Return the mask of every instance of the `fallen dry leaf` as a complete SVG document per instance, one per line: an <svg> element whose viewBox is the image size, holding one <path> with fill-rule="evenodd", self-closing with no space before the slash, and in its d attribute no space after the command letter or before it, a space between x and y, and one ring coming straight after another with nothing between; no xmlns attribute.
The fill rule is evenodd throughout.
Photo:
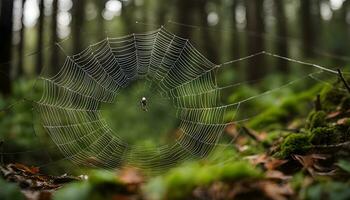
<svg viewBox="0 0 350 200"><path fill-rule="evenodd" d="M307 155L292 155L293 159L297 160L303 167L303 168L307 170L311 176L321 175L319 176L326 175L330 175L328 176L334 175L335 166L324 166L324 165L320 163L320 161L324 161L331 157L330 155L322 154L309 154Z"/></svg>
<svg viewBox="0 0 350 200"><path fill-rule="evenodd" d="M268 154L257 154L259 155L248 156L244 158L248 159L253 165L256 165L263 164L264 168L267 170L274 170L280 166L289 161L287 160L283 160L277 159L267 155Z"/></svg>
<svg viewBox="0 0 350 200"><path fill-rule="evenodd" d="M343 113L340 111L335 111L330 113L329 113L326 118L327 119L332 119L337 117Z"/></svg>
<svg viewBox="0 0 350 200"><path fill-rule="evenodd" d="M336 123L338 125L345 125L349 119L350 118L340 118L342 119L338 119Z"/></svg>
<svg viewBox="0 0 350 200"><path fill-rule="evenodd" d="M51 198L51 193L64 185L63 184L74 181L81 180L81 179L77 177L69 176L65 174L61 176L52 176L41 174L39 172L39 167L29 167L23 164L16 163L14 164L9 164L5 166L0 166L0 174L6 181L17 183L21 189L22 193L29 199L40 199L45 200Z"/></svg>
<svg viewBox="0 0 350 200"><path fill-rule="evenodd" d="M14 170L20 170L26 173L32 174L36 174L39 173L39 167L29 167L25 165L18 163L14 163L16 164L10 164L10 167L14 168Z"/></svg>

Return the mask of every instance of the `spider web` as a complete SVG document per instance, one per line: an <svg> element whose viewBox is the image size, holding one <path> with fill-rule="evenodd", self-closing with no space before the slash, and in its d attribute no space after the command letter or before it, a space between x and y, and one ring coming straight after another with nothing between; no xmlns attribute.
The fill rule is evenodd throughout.
<svg viewBox="0 0 350 200"><path fill-rule="evenodd" d="M172 167L183 161L190 159L206 158L217 146L224 146L229 148L234 139L226 140L224 130L230 125L249 119L252 116L240 115L241 111L246 103L306 79L320 82L322 74L338 76L336 71L314 64L295 60L264 51L221 64L214 64L199 52L189 40L178 36L162 27L154 31L140 34L133 34L116 38L107 38L90 46L78 54L67 56L63 65L59 72L53 76L41 76L36 86L42 90L42 97L33 104L39 120L39 125L49 137L62 154L65 160L69 160L80 166L96 167L110 169L118 169L124 166L129 165L154 172L158 172ZM142 91L147 91L150 111L164 104L172 108L165 113L174 119L176 126L176 131L168 142L155 147L144 144L133 144L125 140L104 118L103 109L106 105L118 104L118 99L121 93L136 83L142 86ZM257 56L269 56L312 67L313 71L300 78L293 80L273 89L230 103L223 103L222 95L226 89L234 89L243 83L220 86L216 78L218 72L229 65L256 57Z"/></svg>

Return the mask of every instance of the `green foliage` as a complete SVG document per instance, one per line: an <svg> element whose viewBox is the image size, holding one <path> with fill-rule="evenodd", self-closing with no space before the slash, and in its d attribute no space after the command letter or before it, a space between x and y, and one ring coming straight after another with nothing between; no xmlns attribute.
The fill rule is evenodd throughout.
<svg viewBox="0 0 350 200"><path fill-rule="evenodd" d="M335 182L323 182L316 184L306 189L302 194L302 199L313 200L325 199L340 200L346 200L350 199L350 192L349 187L350 189L350 185L349 183Z"/></svg>
<svg viewBox="0 0 350 200"><path fill-rule="evenodd" d="M350 162L346 160L339 160L337 164L340 168L350 174Z"/></svg>
<svg viewBox="0 0 350 200"><path fill-rule="evenodd" d="M302 133L294 133L292 134L291 134L285 138L281 146L281 149L277 156L279 157L286 158L293 154L303 154L307 152L311 147L311 145L309 135Z"/></svg>
<svg viewBox="0 0 350 200"><path fill-rule="evenodd" d="M21 192L19 188L16 183L11 183L7 182L1 178L0 179L0 199L5 200L24 200L25 198L23 194Z"/></svg>
<svg viewBox="0 0 350 200"><path fill-rule="evenodd" d="M256 116L249 122L249 126L253 128L261 128L268 129L271 127L276 128L276 126L280 126L279 128L283 127L286 122L290 121L290 117L297 117L306 113L304 112L308 111L308 106L307 102L310 102L314 98L321 87L321 85L317 85L309 90L308 90L295 95L289 95L289 97L284 99L279 105L274 105L260 114Z"/></svg>
<svg viewBox="0 0 350 200"><path fill-rule="evenodd" d="M281 122L285 122L287 117L290 116L288 111L282 108L283 107L279 108L276 107L269 109L264 112L251 120L250 125L250 126L254 128L258 128L270 126L270 128L272 124L280 123Z"/></svg>
<svg viewBox="0 0 350 200"><path fill-rule="evenodd" d="M92 185L88 183L72 183L67 185L58 191L54 193L54 200L70 199L75 200L81 200L94 199L89 195L91 195Z"/></svg>
<svg viewBox="0 0 350 200"><path fill-rule="evenodd" d="M243 85L236 89L235 92L234 92L228 96L228 103L235 103L242 100L247 98L258 94L258 90L257 92L253 87L246 86L248 85Z"/></svg>
<svg viewBox="0 0 350 200"><path fill-rule="evenodd" d="M301 172L297 172L299 173L294 174L290 182L291 186L295 191L300 191L298 190L302 189L304 181L305 181L305 175Z"/></svg>
<svg viewBox="0 0 350 200"><path fill-rule="evenodd" d="M228 158L233 161L239 160L241 157L239 156L241 156L233 146L228 147L226 146L219 146L208 156L207 160L209 163L210 164L215 164L219 162L223 162L227 161Z"/></svg>
<svg viewBox="0 0 350 200"><path fill-rule="evenodd" d="M5 109L0 112L0 139L4 139L6 143L11 142L13 147L22 148L27 148L32 147L35 134L34 135L33 122L32 103L23 99L28 99L37 98L39 95L38 91L33 90L34 80L27 80L21 79L13 83L13 94L10 98L6 99L0 98L0 109Z"/></svg>
<svg viewBox="0 0 350 200"><path fill-rule="evenodd" d="M279 131L280 130L276 131L272 131L267 134L266 138L262 141L263 145L268 146L272 145L273 143L274 142L280 138L283 137L287 136L290 132L283 131Z"/></svg>

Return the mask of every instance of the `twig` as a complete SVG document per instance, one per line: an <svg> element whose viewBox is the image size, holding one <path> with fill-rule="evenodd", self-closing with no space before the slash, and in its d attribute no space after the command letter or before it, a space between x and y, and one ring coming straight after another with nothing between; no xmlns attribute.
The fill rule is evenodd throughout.
<svg viewBox="0 0 350 200"><path fill-rule="evenodd" d="M254 140L260 142L261 142L261 140L257 134L252 130L249 130L247 127L243 126L242 127L243 132L253 139Z"/></svg>
<svg viewBox="0 0 350 200"><path fill-rule="evenodd" d="M317 96L315 102L314 101L315 106L315 110L318 111L322 110L321 102L320 98L320 94L317 94Z"/></svg>
<svg viewBox="0 0 350 200"><path fill-rule="evenodd" d="M349 149L350 147L350 141L345 141L347 142L337 143L339 144L323 145L314 145L313 148L317 150L324 150L337 149L341 148L342 149Z"/></svg>
<svg viewBox="0 0 350 200"><path fill-rule="evenodd" d="M346 80L345 79L340 69L337 69L338 73L340 77L340 78L344 84L349 93L350 93L350 87Z"/></svg>

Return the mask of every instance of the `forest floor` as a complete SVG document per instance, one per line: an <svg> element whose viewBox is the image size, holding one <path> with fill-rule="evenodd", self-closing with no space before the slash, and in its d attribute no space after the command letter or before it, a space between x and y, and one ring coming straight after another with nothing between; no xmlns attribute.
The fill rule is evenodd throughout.
<svg viewBox="0 0 350 200"><path fill-rule="evenodd" d="M124 168L116 175L100 170L93 170L88 176L84 175L77 177L69 176L65 174L61 176L52 176L40 174L39 168L26 166L22 164L9 164L0 168L3 179L0 179L0 195L1 199L100 199L152 199L213 199L217 200L232 199L269 199L273 200L294 199L350 199L350 93L344 89L341 80L332 87L327 87L310 98L299 98L294 97L293 101L287 101L281 106L262 113L246 125L234 125L227 127L226 134L236 138L232 150L225 152L220 152L225 158L232 156L232 161L223 165L215 165L209 162L196 162L184 163L160 176L147 178L139 171L133 168ZM299 111L302 103L314 104L313 109L307 116L301 117L294 113ZM256 125L269 124L263 129L255 129ZM242 129L242 134L237 130Z"/></svg>

